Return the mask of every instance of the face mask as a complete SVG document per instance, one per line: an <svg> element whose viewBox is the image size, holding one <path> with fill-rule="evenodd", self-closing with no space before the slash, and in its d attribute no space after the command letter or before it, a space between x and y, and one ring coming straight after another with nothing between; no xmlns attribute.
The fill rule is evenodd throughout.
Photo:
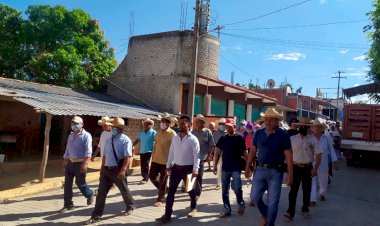
<svg viewBox="0 0 380 226"><path fill-rule="evenodd" d="M166 130L168 126L167 125L166 123L162 122L160 123L160 127L162 130Z"/></svg>
<svg viewBox="0 0 380 226"><path fill-rule="evenodd" d="M306 136L308 134L308 130L307 127L303 126L299 128L299 132L302 136Z"/></svg>
<svg viewBox="0 0 380 226"><path fill-rule="evenodd" d="M80 130L81 129L81 125L79 124L75 124L77 125L71 125L72 132L73 130L75 132Z"/></svg>
<svg viewBox="0 0 380 226"><path fill-rule="evenodd" d="M219 125L219 130L221 131L225 131L226 127L225 129L225 125L221 125L220 127Z"/></svg>
<svg viewBox="0 0 380 226"><path fill-rule="evenodd" d="M252 133L253 131L250 129L246 129L247 134L248 133Z"/></svg>
<svg viewBox="0 0 380 226"><path fill-rule="evenodd" d="M247 127L243 125L239 128L241 128L241 130L245 130L246 128Z"/></svg>
<svg viewBox="0 0 380 226"><path fill-rule="evenodd" d="M114 136L118 134L119 133L117 129L118 128L112 128L111 131L112 135Z"/></svg>

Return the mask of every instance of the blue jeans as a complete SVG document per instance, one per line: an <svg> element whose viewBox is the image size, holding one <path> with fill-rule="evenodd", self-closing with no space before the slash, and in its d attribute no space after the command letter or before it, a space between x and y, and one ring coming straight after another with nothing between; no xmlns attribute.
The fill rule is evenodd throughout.
<svg viewBox="0 0 380 226"><path fill-rule="evenodd" d="M66 167L65 173L64 194L64 207L69 207L73 206L72 198L73 196L73 191L72 187L75 176L75 182L77 186L80 190L83 195L87 198L89 198L93 196L93 192L87 184L85 179L86 177L86 173L80 173L80 169L82 165L82 162L74 163L70 161L68 161Z"/></svg>
<svg viewBox="0 0 380 226"><path fill-rule="evenodd" d="M235 193L238 205L244 207L245 205L243 198L242 184L241 177L241 172L239 171L231 171L233 172L226 171L222 171L221 173L222 187L222 196L224 207L224 212L227 213L231 213L231 207L229 199L229 195L230 183L232 188ZM231 180L231 176L232 178L232 183Z"/></svg>
<svg viewBox="0 0 380 226"><path fill-rule="evenodd" d="M256 204L262 216L266 218L268 222L268 226L274 226L275 221L277 216L279 200L280 199L282 183L283 178L283 174L276 169L272 168L268 169L260 167L258 167L253 177L252 182L251 194L251 198ZM268 191L267 193L268 205L265 204L263 200L263 195L266 190Z"/></svg>

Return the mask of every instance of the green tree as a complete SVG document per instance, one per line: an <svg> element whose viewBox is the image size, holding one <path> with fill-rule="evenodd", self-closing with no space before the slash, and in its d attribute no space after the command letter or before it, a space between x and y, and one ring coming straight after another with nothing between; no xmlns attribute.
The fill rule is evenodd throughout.
<svg viewBox="0 0 380 226"><path fill-rule="evenodd" d="M4 36L2 31L0 35L1 41L5 39L5 44L0 44L0 76L14 78L75 88L90 90L96 90L100 88L100 81L112 73L116 65L113 49L109 47L109 42L104 40L104 33L99 27L98 21L91 18L89 14L80 9L76 9L69 11L62 6L50 7L52 6L29 6L25 12L27 19L23 20L20 12L4 5L0 5L0 26L5 26L7 32ZM7 48L11 48L16 54L11 56ZM17 26L12 26L13 22Z"/></svg>
<svg viewBox="0 0 380 226"><path fill-rule="evenodd" d="M368 58L370 66L370 70L367 75L369 81L380 83L380 6L378 0L374 0L373 3L374 10L368 13L367 15L371 21L371 23L364 27L364 32L368 33L368 37L372 43L368 53ZM379 93L369 93L369 97L379 103L380 101L380 97Z"/></svg>

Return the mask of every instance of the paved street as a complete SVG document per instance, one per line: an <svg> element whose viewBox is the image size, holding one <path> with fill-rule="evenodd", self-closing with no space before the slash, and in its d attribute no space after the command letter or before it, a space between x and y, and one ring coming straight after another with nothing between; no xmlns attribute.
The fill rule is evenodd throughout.
<svg viewBox="0 0 380 226"><path fill-rule="evenodd" d="M287 207L287 196L289 189L284 187L282 193L279 209L279 216L276 225L307 226L321 225L328 226L342 225L361 226L380 225L380 170L357 168L346 168L344 162L340 161L341 169L336 172L328 191L327 202L321 203L311 209L311 219L303 219L300 212L300 201L298 205L294 222L284 223L282 216ZM74 211L64 214L56 213L63 206L63 189L51 191L36 195L11 200L5 204L0 204L0 225L80 225L88 219L94 206L86 207L86 199L82 197L75 188L74 204L78 206ZM173 221L168 225L224 225L228 224L235 225L258 225L259 213L256 207L247 207L245 216L237 216L235 211L230 219L219 219L218 215L222 208L221 201L221 191L214 189L215 178L211 172L206 172L204 191L198 202L198 215L191 219L186 217L189 205L189 199L187 194L178 192L174 206ZM114 225L125 224L152 225L156 224L154 219L162 215L165 207L154 207L156 191L151 183L139 185L140 176L130 176L130 188L137 203L137 208L131 216L126 217L121 215L124 205L117 189L111 190L106 206L103 221L98 225ZM249 189L245 184L244 189L244 197L248 203ZM230 192L232 203L235 203L234 195ZM97 184L90 184L95 189Z"/></svg>

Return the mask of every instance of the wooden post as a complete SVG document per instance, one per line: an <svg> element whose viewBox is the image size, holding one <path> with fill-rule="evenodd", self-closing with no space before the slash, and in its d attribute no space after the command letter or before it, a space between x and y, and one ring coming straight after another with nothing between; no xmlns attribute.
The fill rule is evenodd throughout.
<svg viewBox="0 0 380 226"><path fill-rule="evenodd" d="M40 168L39 175L39 182L42 183L44 179L45 175L45 172L48 158L49 148L49 144L51 124L52 115L48 113L45 113L46 117L45 135L44 142L43 156Z"/></svg>

